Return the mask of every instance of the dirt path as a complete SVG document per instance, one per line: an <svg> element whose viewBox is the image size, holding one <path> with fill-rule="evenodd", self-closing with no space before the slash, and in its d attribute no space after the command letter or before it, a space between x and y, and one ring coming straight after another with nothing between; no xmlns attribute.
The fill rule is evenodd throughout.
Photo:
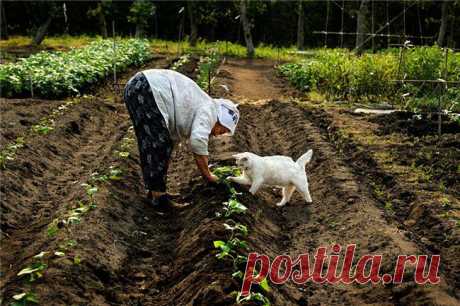
<svg viewBox="0 0 460 306"><path fill-rule="evenodd" d="M280 99L286 96L286 91L282 83L275 76L274 66L277 62L257 59L251 60L228 59L220 69L220 80L225 79L224 82L230 90L229 95L238 100Z"/></svg>

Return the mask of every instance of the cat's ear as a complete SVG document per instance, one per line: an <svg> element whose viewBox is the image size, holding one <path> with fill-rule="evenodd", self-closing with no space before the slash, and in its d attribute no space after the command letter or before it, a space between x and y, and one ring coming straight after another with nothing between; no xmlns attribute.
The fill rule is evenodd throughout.
<svg viewBox="0 0 460 306"><path fill-rule="evenodd" d="M244 157L244 153L238 153L231 156L237 160L239 160L243 158Z"/></svg>

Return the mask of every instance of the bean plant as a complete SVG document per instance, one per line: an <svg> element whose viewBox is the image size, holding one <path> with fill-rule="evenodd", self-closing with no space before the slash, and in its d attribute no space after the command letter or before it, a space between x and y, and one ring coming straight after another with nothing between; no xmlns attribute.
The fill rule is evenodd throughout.
<svg viewBox="0 0 460 306"><path fill-rule="evenodd" d="M35 95L48 98L55 97L60 97L80 94L82 90L108 76L112 73L114 66L117 71L125 70L129 65L140 65L152 57L148 41L139 39L119 39L114 50L112 40L98 40L85 47L66 51L57 51L53 52L43 51L22 59L15 63L0 65L0 84L2 95L7 97Z"/></svg>

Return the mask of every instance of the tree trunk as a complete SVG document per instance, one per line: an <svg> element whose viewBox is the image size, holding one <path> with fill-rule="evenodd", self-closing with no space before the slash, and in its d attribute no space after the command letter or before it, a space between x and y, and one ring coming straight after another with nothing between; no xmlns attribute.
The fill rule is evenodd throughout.
<svg viewBox="0 0 460 306"><path fill-rule="evenodd" d="M298 14L297 33L297 47L299 50L303 50L304 48L304 13L303 2L304 1L300 0L298 4Z"/></svg>
<svg viewBox="0 0 460 306"><path fill-rule="evenodd" d="M364 46L364 42L366 38L366 33L368 33L368 21L367 19L369 11L368 6L368 1L370 0L362 0L358 12L357 16L356 41L356 49L360 52L363 50Z"/></svg>
<svg viewBox="0 0 460 306"><path fill-rule="evenodd" d="M145 35L145 30L143 25L137 24L136 25L135 37L138 38L143 38Z"/></svg>
<svg viewBox="0 0 460 306"><path fill-rule="evenodd" d="M442 11L441 22L439 30L439 33L437 41L437 45L439 46L443 46L444 43L447 26L448 20L448 7L449 3L448 1L444 1L442 5Z"/></svg>
<svg viewBox="0 0 460 306"><path fill-rule="evenodd" d="M251 25L248 19L247 12L247 0L240 0L240 17L243 29L245 42L246 43L247 51L247 55L249 58L253 58L255 54L254 46L253 44L251 32Z"/></svg>
<svg viewBox="0 0 460 306"><path fill-rule="evenodd" d="M158 13L156 12L154 16L155 30L154 34L154 38L157 39L158 37Z"/></svg>
<svg viewBox="0 0 460 306"><path fill-rule="evenodd" d="M5 2L2 1L0 4L1 8L1 14L0 33L0 39L8 39L7 21L6 17L5 8Z"/></svg>
<svg viewBox="0 0 460 306"><path fill-rule="evenodd" d="M198 30L196 21L195 12L195 5L193 1L188 1L187 3L187 7L189 15L190 23L190 31L189 43L191 47L195 47L197 42L197 34Z"/></svg>
<svg viewBox="0 0 460 306"><path fill-rule="evenodd" d="M48 16L48 17L44 24L41 25L38 29L33 39L32 44L37 46L38 44L39 46L44 39L53 18L53 16L52 14Z"/></svg>
<svg viewBox="0 0 460 306"><path fill-rule="evenodd" d="M107 38L108 37L107 24L103 8L101 3L99 3L98 6L98 18L99 22L100 32L103 38Z"/></svg>

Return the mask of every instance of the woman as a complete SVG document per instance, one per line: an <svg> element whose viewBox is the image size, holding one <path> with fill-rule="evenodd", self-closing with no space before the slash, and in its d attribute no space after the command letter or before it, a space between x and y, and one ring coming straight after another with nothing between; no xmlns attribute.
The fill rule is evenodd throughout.
<svg viewBox="0 0 460 306"><path fill-rule="evenodd" d="M217 182L217 177L212 174L208 166L208 143L210 135L216 136L228 133L233 135L240 116L236 105L228 99L213 99L200 88L193 80L173 70L159 69L150 69L138 73L129 80L124 90L124 99L132 121L138 142L139 151L144 183L147 193L146 200L156 208L165 208L171 202L166 193L166 179L169 162L174 145L183 140L188 140L198 168L205 179L210 182Z"/></svg>

